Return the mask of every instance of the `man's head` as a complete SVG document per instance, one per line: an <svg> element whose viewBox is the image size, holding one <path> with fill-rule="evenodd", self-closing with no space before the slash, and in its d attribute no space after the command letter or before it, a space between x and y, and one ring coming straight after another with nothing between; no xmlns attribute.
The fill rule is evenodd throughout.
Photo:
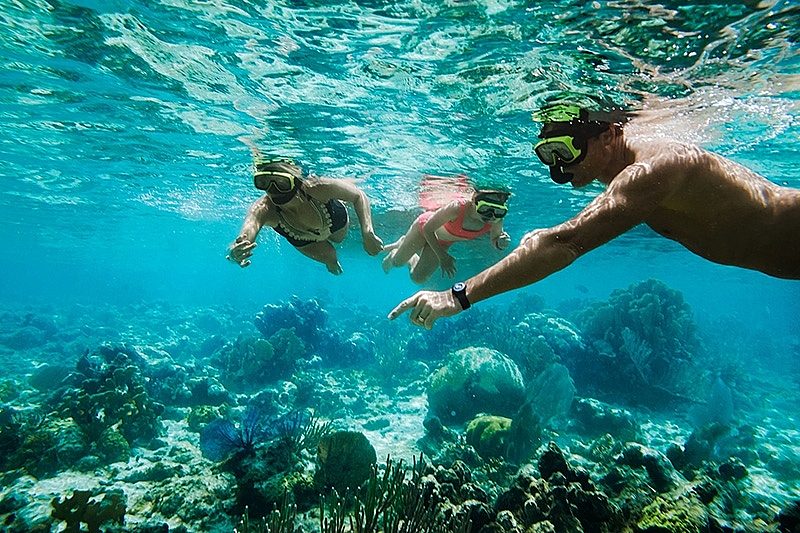
<svg viewBox="0 0 800 533"><path fill-rule="evenodd" d="M255 187L266 192L275 204L280 205L287 203L295 196L301 185L304 175L302 168L292 159L280 157L271 157L269 158L259 158L255 159L254 183Z"/></svg>
<svg viewBox="0 0 800 533"><path fill-rule="evenodd" d="M479 189L475 191L473 197L478 215L487 222L496 219L502 219L507 214L508 210L507 202L511 193L503 190L493 189Z"/></svg>
<svg viewBox="0 0 800 533"><path fill-rule="evenodd" d="M600 135L611 127L611 123L604 120L592 119L588 111L577 106L561 104L544 109L533 115L534 120L544 122L538 138L543 139L533 147L538 158L550 168L550 176L553 181L560 184L569 183L573 178L573 174L566 171L566 167L579 164L586 156L589 140Z"/></svg>

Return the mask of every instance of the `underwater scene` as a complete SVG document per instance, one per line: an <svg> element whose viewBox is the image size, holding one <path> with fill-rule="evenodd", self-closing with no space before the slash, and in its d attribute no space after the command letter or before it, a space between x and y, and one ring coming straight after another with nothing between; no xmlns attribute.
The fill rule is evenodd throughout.
<svg viewBox="0 0 800 533"><path fill-rule="evenodd" d="M597 160L577 136L544 147L536 112L554 102L648 118L613 127L658 142L694 144L761 176L789 195L800 187L800 5L795 1L711 2L458 0L0 0L0 175L0 532L245 532L296 533L799 532L800 526L800 287L798 277L715 263L671 233L638 222L542 280L526 279L422 328L422 306L388 318L399 304L423 289L461 303L450 287L513 257L516 248L577 215L607 189L602 183L558 182L558 161ZM425 234L424 219L460 205L444 226L451 234ZM779 250L741 247L742 256L778 256ZM722 197L713 192L702 202L710 208Z"/></svg>

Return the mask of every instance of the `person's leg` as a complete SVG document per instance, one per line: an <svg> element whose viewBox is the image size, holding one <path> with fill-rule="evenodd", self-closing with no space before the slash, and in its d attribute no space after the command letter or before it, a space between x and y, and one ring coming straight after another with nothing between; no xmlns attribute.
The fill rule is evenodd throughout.
<svg viewBox="0 0 800 533"><path fill-rule="evenodd" d="M328 241L335 243L341 243L347 235L348 231L348 226L346 226L334 232L329 236Z"/></svg>
<svg viewBox="0 0 800 533"><path fill-rule="evenodd" d="M335 275L341 274L343 270L338 260L336 249L329 241L323 241L319 242L314 242L296 249L306 256L325 265L328 271Z"/></svg>
<svg viewBox="0 0 800 533"><path fill-rule="evenodd" d="M440 265L439 260L432 248L430 246L426 245L416 257L416 261L411 266L410 274L412 281L418 284L421 284L428 280Z"/></svg>
<svg viewBox="0 0 800 533"><path fill-rule="evenodd" d="M414 222L409 228L406 234L397 241L384 248L390 250L383 262L384 271L387 272L393 267L397 267L405 264L427 244L417 222Z"/></svg>

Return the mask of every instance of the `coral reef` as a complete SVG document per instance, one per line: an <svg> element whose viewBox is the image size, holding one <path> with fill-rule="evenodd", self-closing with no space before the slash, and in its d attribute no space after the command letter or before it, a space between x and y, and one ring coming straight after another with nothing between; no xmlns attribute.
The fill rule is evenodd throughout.
<svg viewBox="0 0 800 533"><path fill-rule="evenodd" d="M497 351L486 348L470 347L458 351L450 355L447 362L432 375L428 389L428 399L430 412L445 422L463 422L481 412L505 416L513 415L524 401L524 386L518 366L506 356Z"/></svg>
<svg viewBox="0 0 800 533"><path fill-rule="evenodd" d="M101 531L101 526L109 523L123 524L126 511L126 497L122 491L114 490L97 495L88 490L76 490L71 497L62 499L54 498L52 502L52 517L56 520L66 522L66 527L65 531L72 532L82 531L82 524L85 524L89 533L97 533Z"/></svg>
<svg viewBox="0 0 800 533"><path fill-rule="evenodd" d="M630 359L533 301L498 311L483 306L452 321L459 326L421 333L406 322L375 321L369 310L353 305L349 316L332 307L330 321L319 304L296 300L263 313L262 337L253 337L252 311L232 308L171 313L168 306L133 306L124 314L81 307L67 330L59 317L45 342L6 362L10 371L0 385L0 529L15 533L52 530L257 532L516 533L571 531L794 531L798 522L796 430L792 416L777 416L793 401L782 384L761 378L759 365L750 365L749 389L721 374L724 386L711 386L697 398L708 398L690 424L685 404L669 412L655 398L680 401L681 390L654 378L648 386L633 366L619 372L612 366ZM636 327L649 321L642 319L617 330L620 350L653 349ZM650 286L651 297L641 293L617 309L636 315L647 302L656 310L671 294ZM133 344L104 345L81 354L79 345L97 346L99 334ZM412 466L376 457L415 457ZM13 315L12 327L41 329ZM638 407L631 399L644 392L643 401L659 410ZM709 386L719 371L697 372ZM642 366L644 377L658 366L655 359ZM262 360L242 360L262 349ZM277 363L281 353L291 354L282 368ZM266 329L273 318L283 326ZM96 334L98 322L108 326Z"/></svg>
<svg viewBox="0 0 800 533"><path fill-rule="evenodd" d="M523 474L518 476L511 487L497 498L496 511L509 511L524 531L580 531L595 532L621 530L622 518L620 511L590 480L588 474L569 465L563 453L552 441L537 461L541 479Z"/></svg>
<svg viewBox="0 0 800 533"><path fill-rule="evenodd" d="M607 302L593 305L578 314L577 320L587 340L597 353L583 357L572 367L582 387L607 394L612 393L628 400L656 406L663 406L693 395L704 385L702 369L696 364L701 348L691 310L680 293L655 280L649 280L612 293Z"/></svg>
<svg viewBox="0 0 800 533"><path fill-rule="evenodd" d="M75 421L91 443L96 443L101 434L114 425L128 443L147 442L160 434L162 429L160 418L164 406L152 399L147 388L147 381L138 368L141 356L134 351L123 347L99 347L95 354L85 355L79 360L71 377L72 384L54 395L57 411L64 417Z"/></svg>
<svg viewBox="0 0 800 533"><path fill-rule="evenodd" d="M308 354L303 342L295 333L293 329L279 329L267 339L241 336L234 341L223 346L212 356L211 361L220 371L220 380L229 388L236 391L254 391L278 379L288 377L295 368L298 361Z"/></svg>
<svg viewBox="0 0 800 533"><path fill-rule="evenodd" d="M325 329L328 314L316 299L304 301L294 295L290 301L279 305L268 304L257 314L254 321L257 328L265 338L269 338L282 329L293 329L295 334L312 349L317 347Z"/></svg>

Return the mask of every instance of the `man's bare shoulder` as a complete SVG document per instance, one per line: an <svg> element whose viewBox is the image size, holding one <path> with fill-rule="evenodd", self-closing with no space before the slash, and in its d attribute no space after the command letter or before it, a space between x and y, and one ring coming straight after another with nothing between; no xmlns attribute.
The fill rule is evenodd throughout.
<svg viewBox="0 0 800 533"><path fill-rule="evenodd" d="M722 158L696 145L667 140L648 140L644 141L634 138L628 138L628 145L634 155L634 159L630 168L641 179L649 178L674 182L680 182L687 176L699 173L708 174L718 167Z"/></svg>
<svg viewBox="0 0 800 533"><path fill-rule="evenodd" d="M655 140L625 135L636 156L636 162L663 165L687 165L715 158L713 154L696 145L664 139Z"/></svg>

